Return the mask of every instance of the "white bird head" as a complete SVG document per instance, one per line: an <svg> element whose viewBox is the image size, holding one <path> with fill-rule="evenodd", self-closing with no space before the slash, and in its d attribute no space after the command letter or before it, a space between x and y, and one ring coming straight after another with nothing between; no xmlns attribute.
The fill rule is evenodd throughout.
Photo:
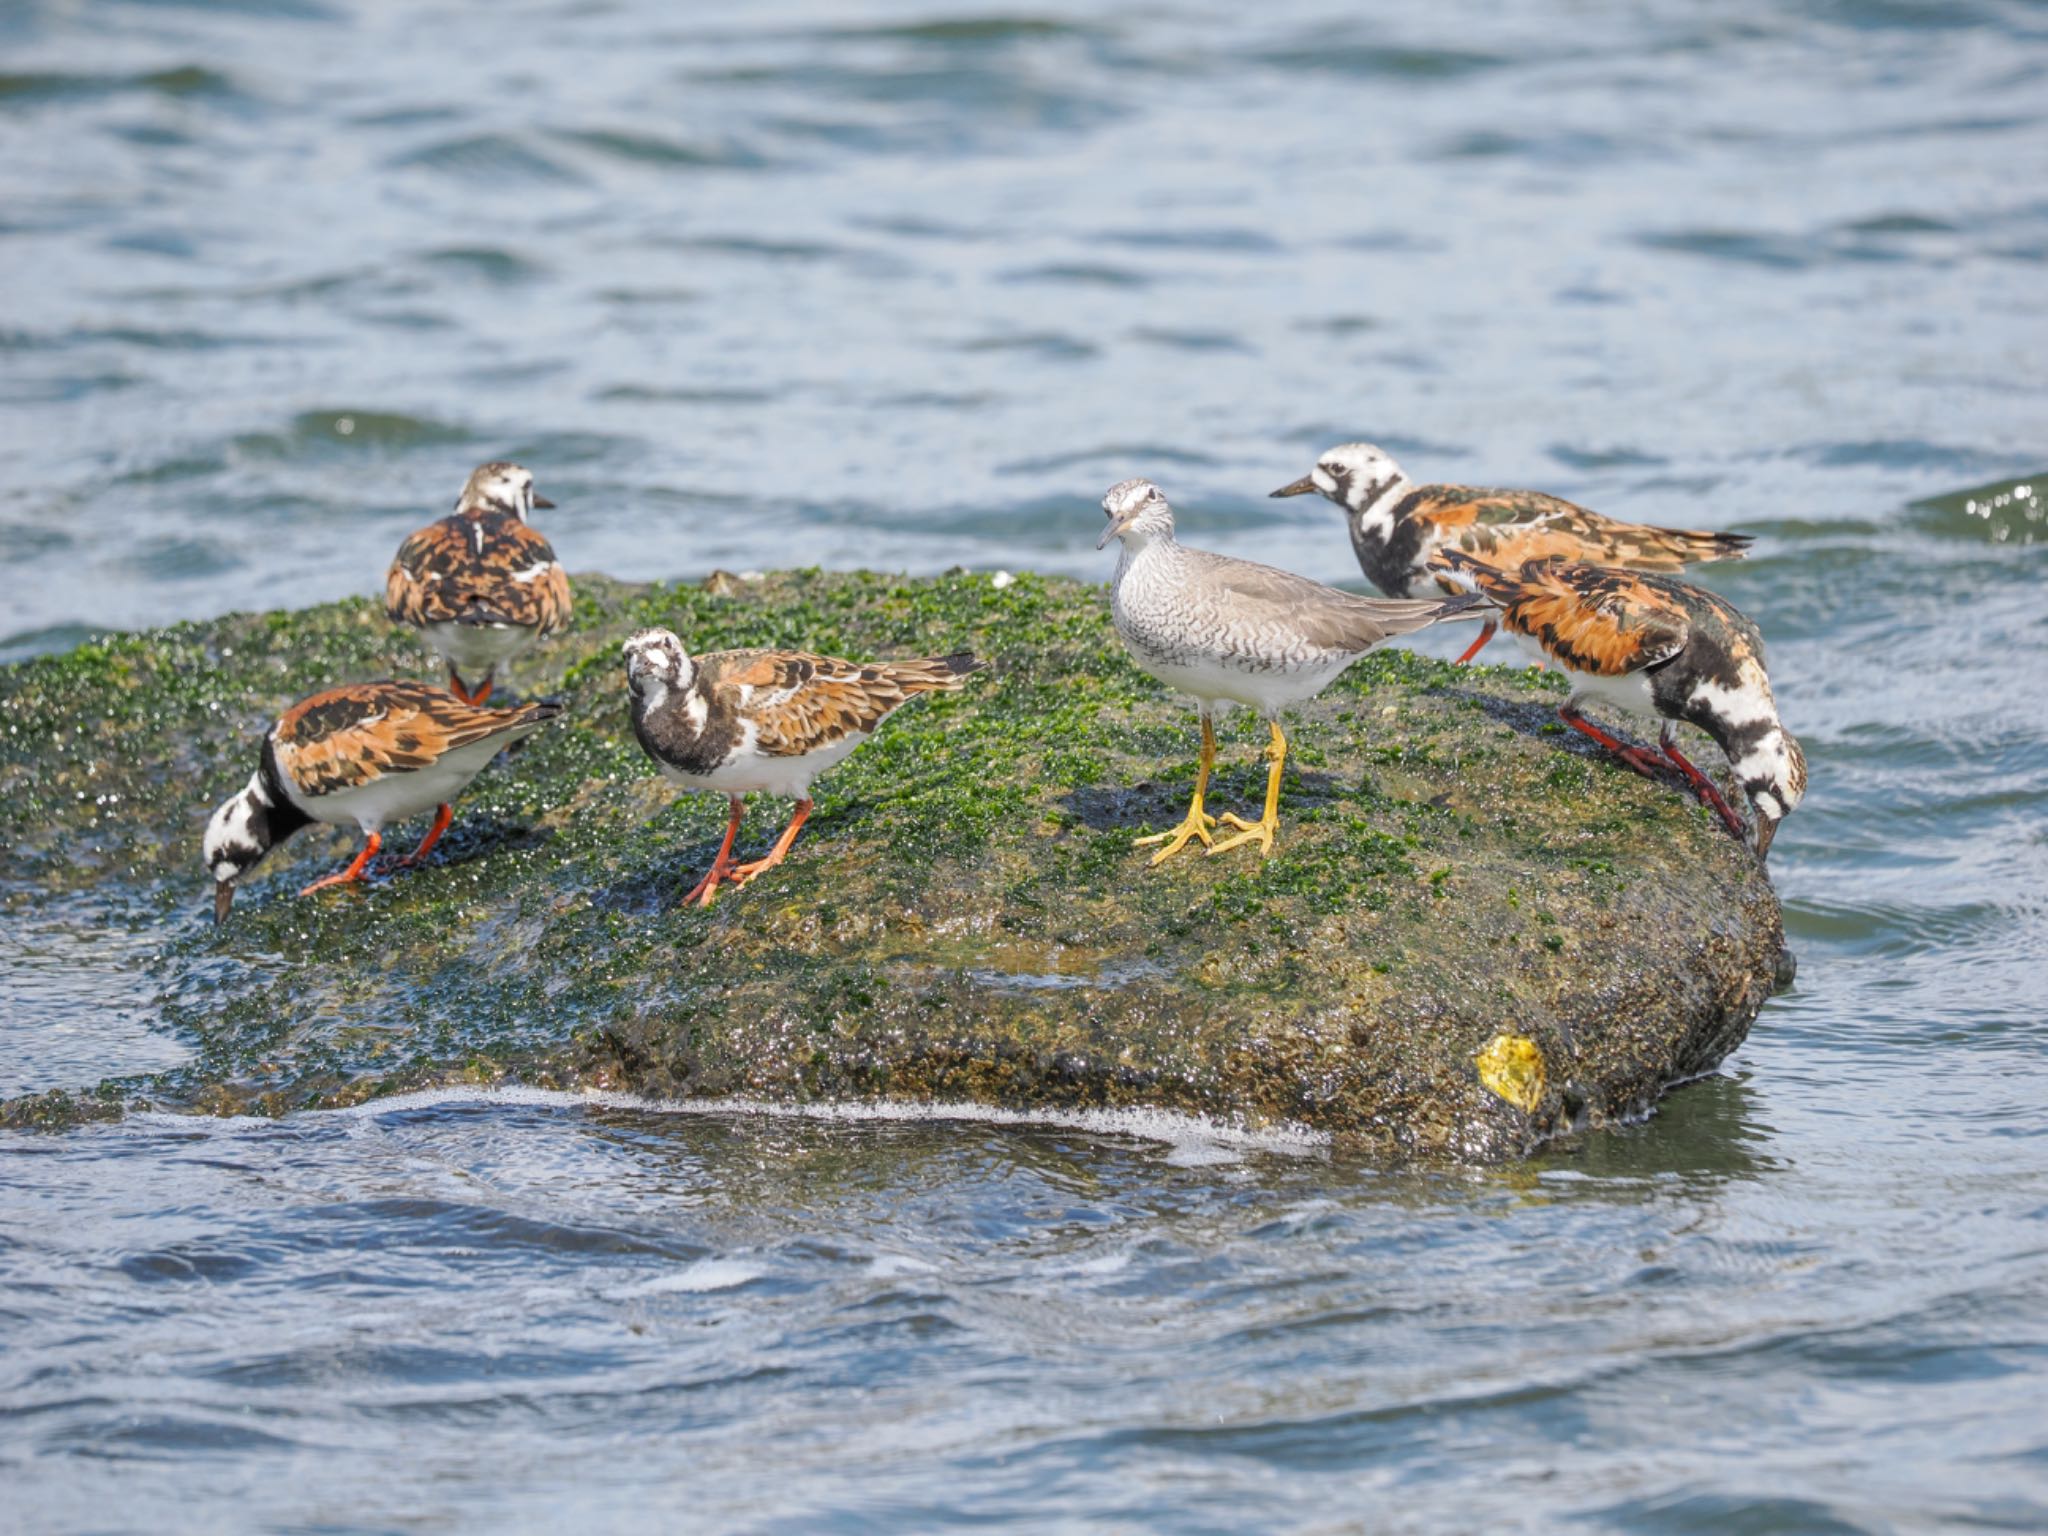
<svg viewBox="0 0 2048 1536"><path fill-rule="evenodd" d="M533 475L524 466L504 461L493 461L479 466L470 474L456 504L456 513L474 516L493 511L511 514L525 521L534 508L552 508L555 504L536 493Z"/></svg>
<svg viewBox="0 0 2048 1536"><path fill-rule="evenodd" d="M1134 548L1156 537L1171 537L1174 525L1170 506L1162 491L1149 480L1138 478L1119 482L1106 493L1101 504L1110 523L1098 542L1098 549L1105 548L1112 539L1122 538L1128 548Z"/></svg>

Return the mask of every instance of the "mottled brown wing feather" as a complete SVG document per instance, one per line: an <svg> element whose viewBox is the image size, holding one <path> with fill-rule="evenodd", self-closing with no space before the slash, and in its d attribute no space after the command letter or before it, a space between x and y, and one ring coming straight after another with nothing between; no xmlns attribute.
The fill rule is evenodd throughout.
<svg viewBox="0 0 2048 1536"><path fill-rule="evenodd" d="M445 690L410 681L383 681L348 685L309 696L290 707L272 728L271 739L279 766L305 795L318 796L371 783L387 774L428 767L446 753L553 715L560 706L535 702L505 709L468 705Z"/></svg>
<svg viewBox="0 0 2048 1536"><path fill-rule="evenodd" d="M403 542L387 575L387 614L396 622L416 626L453 621L508 623L546 635L565 626L573 603L568 580L547 540L514 514L487 511L477 516L453 515L414 533Z"/></svg>
<svg viewBox="0 0 2048 1536"><path fill-rule="evenodd" d="M1456 551L1446 551L1443 564L1472 578L1481 593L1499 605L1504 626L1537 641L1547 653L1574 670L1601 676L1619 676L1668 659L1686 646L1690 626L1683 607L1664 589L1635 572L1581 563L1530 560L1513 575Z"/></svg>
<svg viewBox="0 0 2048 1536"><path fill-rule="evenodd" d="M850 735L872 733L889 713L920 693L955 689L980 664L967 655L896 662L857 663L811 653L767 650L717 653L696 660L713 691L732 690L739 712L755 726L758 749L769 756L801 756L836 743Z"/></svg>
<svg viewBox="0 0 2048 1536"><path fill-rule="evenodd" d="M1692 563L1742 557L1752 541L1748 536L1627 523L1541 492L1484 490L1458 486L1429 486L1419 490L1407 516L1433 525L1448 545L1504 570L1513 570L1529 560L1555 558L1660 572L1677 572Z"/></svg>

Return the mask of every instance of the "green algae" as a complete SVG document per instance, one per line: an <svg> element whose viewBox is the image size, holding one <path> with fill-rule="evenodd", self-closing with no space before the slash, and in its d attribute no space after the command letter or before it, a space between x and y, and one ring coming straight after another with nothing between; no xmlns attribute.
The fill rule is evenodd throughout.
<svg viewBox="0 0 2048 1536"><path fill-rule="evenodd" d="M290 700L338 680L435 671L365 600L110 637L0 671L0 912L112 885L163 928L150 978L164 1022L195 1048L185 1067L4 1107L0 1118L39 1125L119 1102L265 1112L347 1103L420 1085L507 1080L671 1095L947 1099L1041 1108L1141 1105L1322 1128L1390 1154L1498 1158L1560 1133L1640 1115L1670 1083L1709 1069L1740 1041L1769 989L1783 942L1775 899L1753 858L1673 786L1642 781L1551 731L1558 680L1502 668L1457 669L1395 649L1371 655L1294 721L1275 855L1188 853L1155 870L1130 839L1177 823L1193 784L1194 717L1128 662L1109 627L1103 590L1056 579L799 573L647 587L579 577L576 627L524 660L511 682L565 700L566 714L476 781L433 861L392 880L298 900L295 889L348 851L340 832L311 830L271 857L217 930L196 845L207 812L248 777L267 721ZM860 658L975 650L992 664L960 693L914 703L818 787L818 807L791 861L703 913L676 904L716 849L725 807L663 786L630 736L617 644L648 623L675 628L693 648L791 644ZM1263 726L1240 715L1224 722L1210 808L1251 812L1264 794ZM1524 1109L1485 1091L1473 1061L1502 1032L1533 1040L1548 1062L1543 1098ZM788 805L753 804L741 846L764 848Z"/></svg>

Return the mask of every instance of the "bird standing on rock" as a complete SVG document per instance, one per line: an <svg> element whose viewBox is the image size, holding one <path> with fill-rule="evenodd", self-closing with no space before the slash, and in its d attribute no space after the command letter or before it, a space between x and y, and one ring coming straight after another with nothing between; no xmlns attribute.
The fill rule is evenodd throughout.
<svg viewBox="0 0 2048 1536"><path fill-rule="evenodd" d="M862 664L794 650L746 649L690 656L675 633L657 628L639 631L624 642L634 733L664 776L690 790L722 792L730 798L730 817L718 855L684 902L709 907L721 882L739 886L783 862L813 807L810 783L865 742L891 712L920 694L955 690L983 664L966 651L940 658ZM766 857L746 864L733 864L732 850L749 790L795 798L795 814Z"/></svg>
<svg viewBox="0 0 2048 1536"><path fill-rule="evenodd" d="M1376 599L1351 594L1279 569L1182 546L1175 538L1172 510L1156 484L1133 478L1111 488L1101 502L1109 523L1097 548L1117 538L1122 546L1112 586L1112 615L1117 632L1141 667L1169 687L1194 698L1200 713L1203 743L1194 794L1185 820L1171 832L1137 839L1138 845L1165 844L1151 861L1155 866L1198 839L1212 855L1255 840L1268 855L1278 823L1278 804L1287 747L1279 713L1320 693L1354 662L1388 638L1414 632L1446 618L1480 617L1486 603L1470 593L1439 599ZM1215 758L1214 714L1236 703L1256 709L1270 727L1269 774L1264 813L1256 823L1227 813L1223 818L1238 834L1216 843L1204 801Z"/></svg>
<svg viewBox="0 0 2048 1536"><path fill-rule="evenodd" d="M1676 574L1692 563L1743 557L1752 540L1745 535L1674 529L1623 522L1543 493L1523 490L1493 490L1438 484L1416 487L1388 454L1369 443L1349 443L1325 451L1310 474L1269 493L1278 498L1317 492L1344 509L1355 553L1366 576L1388 596L1417 596L1433 582L1448 592L1469 586L1439 556L1455 549L1507 571L1531 559L1558 558L1631 569ZM1459 662L1469 662L1498 630L1491 617Z"/></svg>
<svg viewBox="0 0 2048 1536"><path fill-rule="evenodd" d="M400 865L410 868L429 854L452 820L451 803L498 752L562 712L559 704L542 700L507 709L473 705L448 691L415 681L384 681L343 686L311 695L288 708L265 736L259 767L245 788L216 808L203 838L203 860L216 882L215 921L225 920L238 881L277 844L311 822L358 826L365 835L365 846L346 869L307 885L300 894L361 880L381 847L382 827L433 810L436 816L422 842Z"/></svg>
<svg viewBox="0 0 2048 1536"><path fill-rule="evenodd" d="M553 503L535 494L533 475L520 465L497 460L480 466L468 477L453 514L413 533L402 544L387 574L386 607L392 622L417 629L448 665L451 690L460 698L481 705L491 696L496 669L568 623L572 602L569 582L551 546L526 520L533 508L552 508Z"/></svg>
<svg viewBox="0 0 2048 1536"><path fill-rule="evenodd" d="M1581 563L1531 560L1510 574L1455 550L1444 559L1501 608L1501 622L1541 658L1552 660L1570 676L1574 688L1559 717L1646 776L1657 772L1657 759L1649 750L1624 743L1584 718L1582 703L1595 698L1634 714L1661 719L1661 752L1739 839L1746 836L1742 822L1710 780L1678 750L1674 722L1686 720L1709 732L1730 762L1755 812L1754 848L1760 860L1767 856L1779 823L1803 799L1807 778L1805 758L1797 740L1782 726L1766 670L1762 636L1753 622L1715 594L1675 579Z"/></svg>

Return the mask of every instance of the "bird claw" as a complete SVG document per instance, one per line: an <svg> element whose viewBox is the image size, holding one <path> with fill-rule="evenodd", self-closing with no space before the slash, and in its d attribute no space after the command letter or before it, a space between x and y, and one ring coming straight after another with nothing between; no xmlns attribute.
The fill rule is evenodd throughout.
<svg viewBox="0 0 2048 1536"><path fill-rule="evenodd" d="M1270 856L1274 835L1277 830L1277 820L1250 821L1231 813L1225 813L1221 821L1241 830L1238 835L1210 845L1206 852L1211 856L1225 852L1255 840L1259 843L1262 857Z"/></svg>
<svg viewBox="0 0 2048 1536"><path fill-rule="evenodd" d="M1212 846L1213 840L1210 829L1217 825L1217 818L1202 811L1191 809L1188 816L1170 831L1133 838L1133 847L1143 847L1162 843L1167 844L1149 861L1154 867L1181 851L1190 840L1198 840L1206 847Z"/></svg>

